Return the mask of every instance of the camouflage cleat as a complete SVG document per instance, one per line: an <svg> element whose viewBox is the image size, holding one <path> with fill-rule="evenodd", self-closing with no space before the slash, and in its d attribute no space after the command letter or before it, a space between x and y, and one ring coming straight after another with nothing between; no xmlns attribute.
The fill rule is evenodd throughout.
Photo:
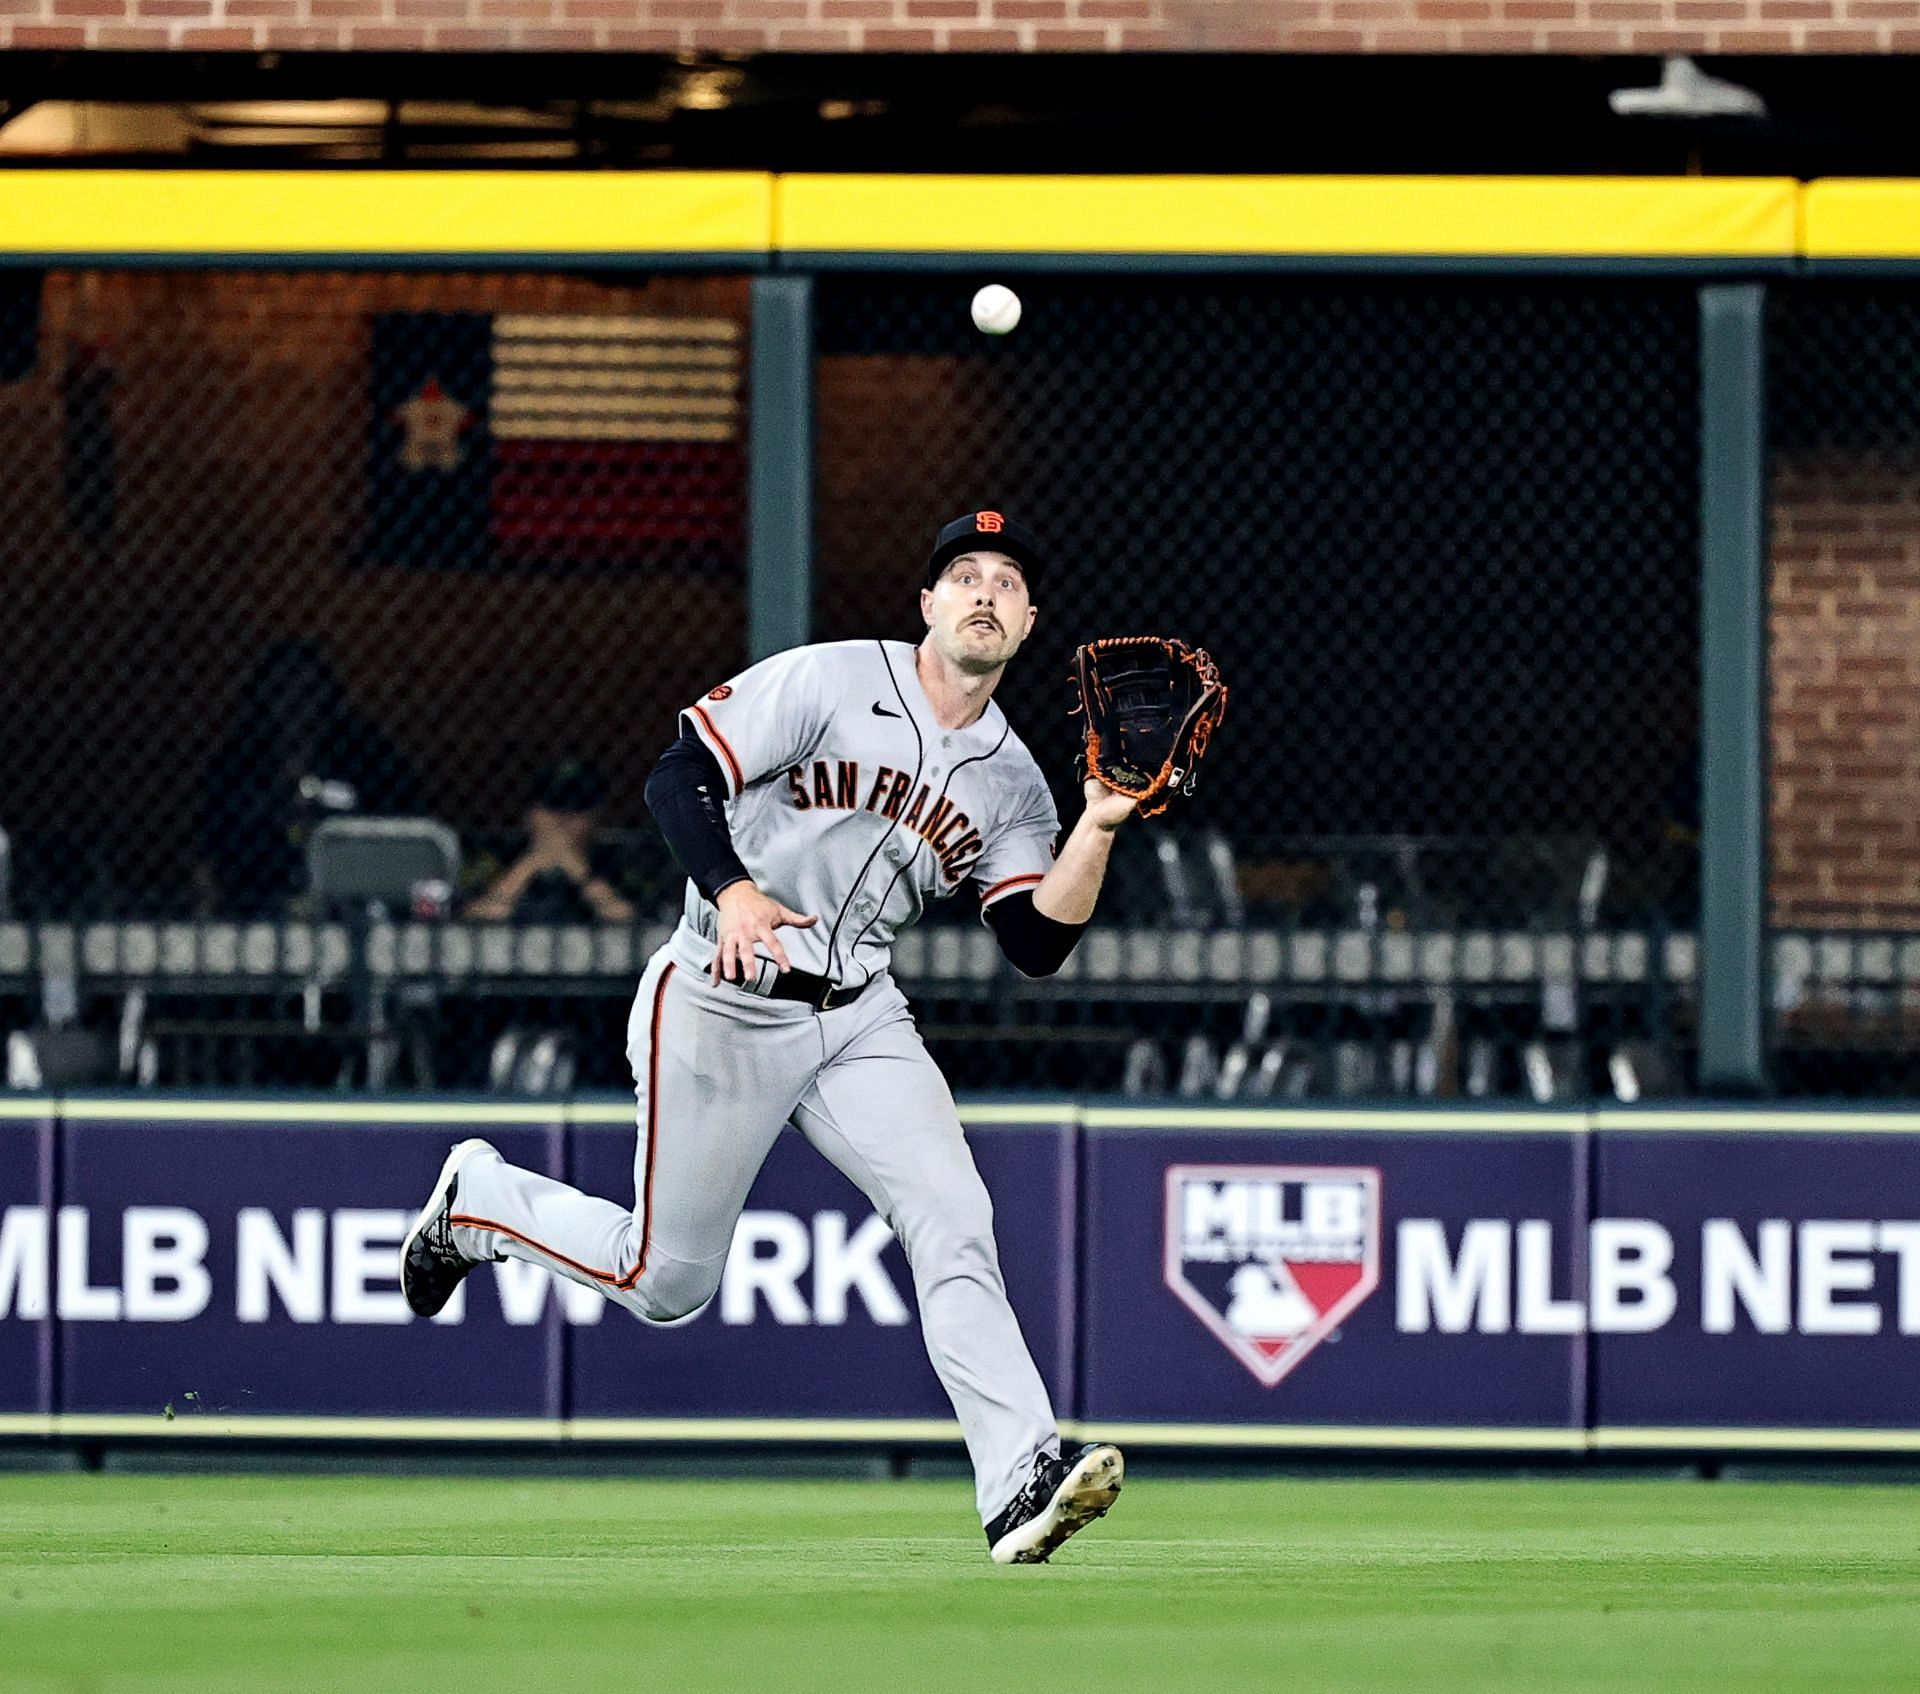
<svg viewBox="0 0 1920 1694"><path fill-rule="evenodd" d="M1090 1444L1069 1455L1055 1457L1043 1454L1036 1460L1032 1476L1010 1505L986 1529L992 1560L1000 1564L1045 1562L1063 1542L1109 1510L1122 1486L1125 1464L1118 1448L1105 1444Z"/></svg>
<svg viewBox="0 0 1920 1694"><path fill-rule="evenodd" d="M450 1221L460 1167L477 1152L497 1152L486 1140L469 1139L454 1146L444 1163L427 1202L402 1244L400 1280L407 1303L415 1314L428 1318L440 1312L477 1262L464 1256L455 1245Z"/></svg>

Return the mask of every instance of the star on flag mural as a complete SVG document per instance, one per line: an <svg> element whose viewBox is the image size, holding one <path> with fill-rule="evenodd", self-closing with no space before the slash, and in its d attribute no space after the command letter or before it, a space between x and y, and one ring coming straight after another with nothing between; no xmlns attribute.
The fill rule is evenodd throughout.
<svg viewBox="0 0 1920 1694"><path fill-rule="evenodd" d="M736 322L718 317L536 313L382 313L371 320L367 555L377 562L425 567L642 568L652 565L724 570L738 566L744 541L743 331Z"/></svg>

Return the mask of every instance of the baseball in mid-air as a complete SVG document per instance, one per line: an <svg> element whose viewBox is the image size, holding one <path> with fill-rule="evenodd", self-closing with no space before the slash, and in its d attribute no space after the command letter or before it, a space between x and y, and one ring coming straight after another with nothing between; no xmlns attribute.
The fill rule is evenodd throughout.
<svg viewBox="0 0 1920 1694"><path fill-rule="evenodd" d="M1021 320L1022 304L1017 294L1005 285L991 284L983 287L974 295L971 306L972 319L977 329L988 335L1003 335L1013 330Z"/></svg>

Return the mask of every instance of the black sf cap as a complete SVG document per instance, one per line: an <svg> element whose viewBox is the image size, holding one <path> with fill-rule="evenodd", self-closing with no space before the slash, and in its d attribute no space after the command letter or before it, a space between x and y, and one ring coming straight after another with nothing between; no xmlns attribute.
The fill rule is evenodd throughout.
<svg viewBox="0 0 1920 1694"><path fill-rule="evenodd" d="M945 525L939 532L928 562L926 584L931 587L953 559L967 552L991 551L1003 554L1020 566L1031 592L1041 569L1040 546L1031 532L997 511L987 510L967 514Z"/></svg>

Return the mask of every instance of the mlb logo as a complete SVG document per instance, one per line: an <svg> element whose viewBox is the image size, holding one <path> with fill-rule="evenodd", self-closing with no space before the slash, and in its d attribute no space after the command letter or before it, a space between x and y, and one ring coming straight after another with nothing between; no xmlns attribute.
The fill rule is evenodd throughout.
<svg viewBox="0 0 1920 1694"><path fill-rule="evenodd" d="M1297 1367L1379 1284L1381 1173L1372 1167L1245 1165L1181 1165L1167 1168L1164 1273L1167 1286L1260 1382L1272 1388Z"/></svg>

